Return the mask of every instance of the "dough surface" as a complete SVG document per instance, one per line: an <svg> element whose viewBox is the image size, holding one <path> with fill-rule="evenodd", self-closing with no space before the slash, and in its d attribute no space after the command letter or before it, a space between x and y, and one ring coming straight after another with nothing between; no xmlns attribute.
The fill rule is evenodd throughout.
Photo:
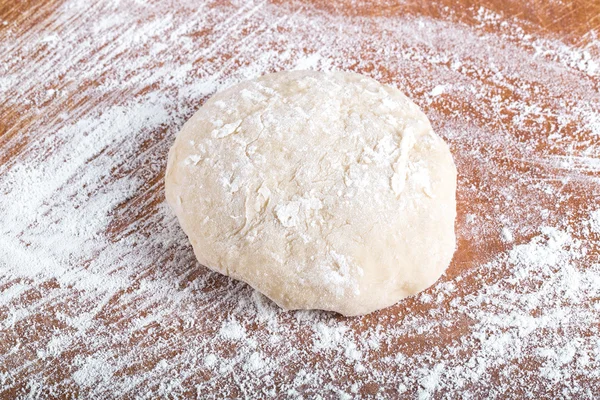
<svg viewBox="0 0 600 400"><path fill-rule="evenodd" d="M441 276L451 260L455 247L454 223L456 212L456 170L448 146L433 131L427 118L417 106L399 91L359 74L344 72L289 71L272 74L238 84L211 97L183 127L170 150L166 175L166 198L190 240L199 262L213 270L246 282L285 309L320 309L333 311L349 316L365 314L391 305L430 286Z"/></svg>

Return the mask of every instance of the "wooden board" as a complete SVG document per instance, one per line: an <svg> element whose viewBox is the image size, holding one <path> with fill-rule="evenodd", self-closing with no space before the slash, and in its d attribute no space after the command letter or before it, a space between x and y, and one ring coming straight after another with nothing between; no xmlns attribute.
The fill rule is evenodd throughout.
<svg viewBox="0 0 600 400"><path fill-rule="evenodd" d="M297 398L416 398L550 398L600 398L600 39L600 4L596 1L380 1L207 1L15 1L0 0L0 397L5 398ZM247 286L211 272L196 262L186 238L165 203L163 183L167 151L181 125L215 91L263 73L292 69L354 70L401 89L427 112L436 131L449 142L458 168L457 252L445 276L425 293L368 316L353 319L315 311L284 312Z"/></svg>

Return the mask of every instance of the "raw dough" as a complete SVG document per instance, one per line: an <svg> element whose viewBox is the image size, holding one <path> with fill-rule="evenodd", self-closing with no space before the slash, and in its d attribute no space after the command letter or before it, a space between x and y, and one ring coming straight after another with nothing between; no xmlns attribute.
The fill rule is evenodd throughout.
<svg viewBox="0 0 600 400"><path fill-rule="evenodd" d="M442 274L452 258L455 246L454 235L456 171L448 146L433 131L427 118L419 108L399 91L358 74L345 72L290 71L271 74L241 83L214 95L183 127L170 151L166 176L166 197L190 240L199 262L216 271L244 281L286 309L319 309L335 311L348 316L365 314L391 305L432 285Z"/></svg>

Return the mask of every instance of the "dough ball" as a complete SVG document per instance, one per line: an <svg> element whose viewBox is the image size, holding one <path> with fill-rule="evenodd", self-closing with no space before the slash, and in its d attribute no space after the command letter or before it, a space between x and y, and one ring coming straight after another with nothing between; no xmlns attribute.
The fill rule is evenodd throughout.
<svg viewBox="0 0 600 400"><path fill-rule="evenodd" d="M285 309L320 309L333 311L349 316L365 314L391 305L430 286L440 277L451 260L455 247L454 235L456 171L448 146L433 131L428 119L418 107L398 90L361 75L345 72L290 71L271 74L238 84L211 97L183 127L170 151L166 176L166 198L190 240L199 262L213 270L246 282Z"/></svg>

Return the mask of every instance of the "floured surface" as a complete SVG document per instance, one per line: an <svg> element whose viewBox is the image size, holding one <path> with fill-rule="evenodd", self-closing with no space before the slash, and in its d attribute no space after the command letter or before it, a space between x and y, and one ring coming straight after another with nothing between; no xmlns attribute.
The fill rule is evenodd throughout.
<svg viewBox="0 0 600 400"><path fill-rule="evenodd" d="M600 217L600 156L599 45L593 30L571 42L533 24L482 9L437 9L434 19L406 6L380 5L390 17L368 16L362 3L342 17L334 8L266 3L182 5L66 1L20 12L4 5L0 31L0 82L2 119L0 127L0 392L1 396L54 395L146 397L223 394L230 396L285 394L393 397L400 392L426 398L466 392L477 397L522 397L524 393L583 398L600 397ZM430 291L381 312L354 320L316 312L285 313L246 286L210 272L197 263L175 219L164 204L162 183L167 151L175 133L200 102L216 90L262 73L295 68L350 69L398 87L424 109L437 133L449 141L458 169L458 250L448 272Z"/></svg>

